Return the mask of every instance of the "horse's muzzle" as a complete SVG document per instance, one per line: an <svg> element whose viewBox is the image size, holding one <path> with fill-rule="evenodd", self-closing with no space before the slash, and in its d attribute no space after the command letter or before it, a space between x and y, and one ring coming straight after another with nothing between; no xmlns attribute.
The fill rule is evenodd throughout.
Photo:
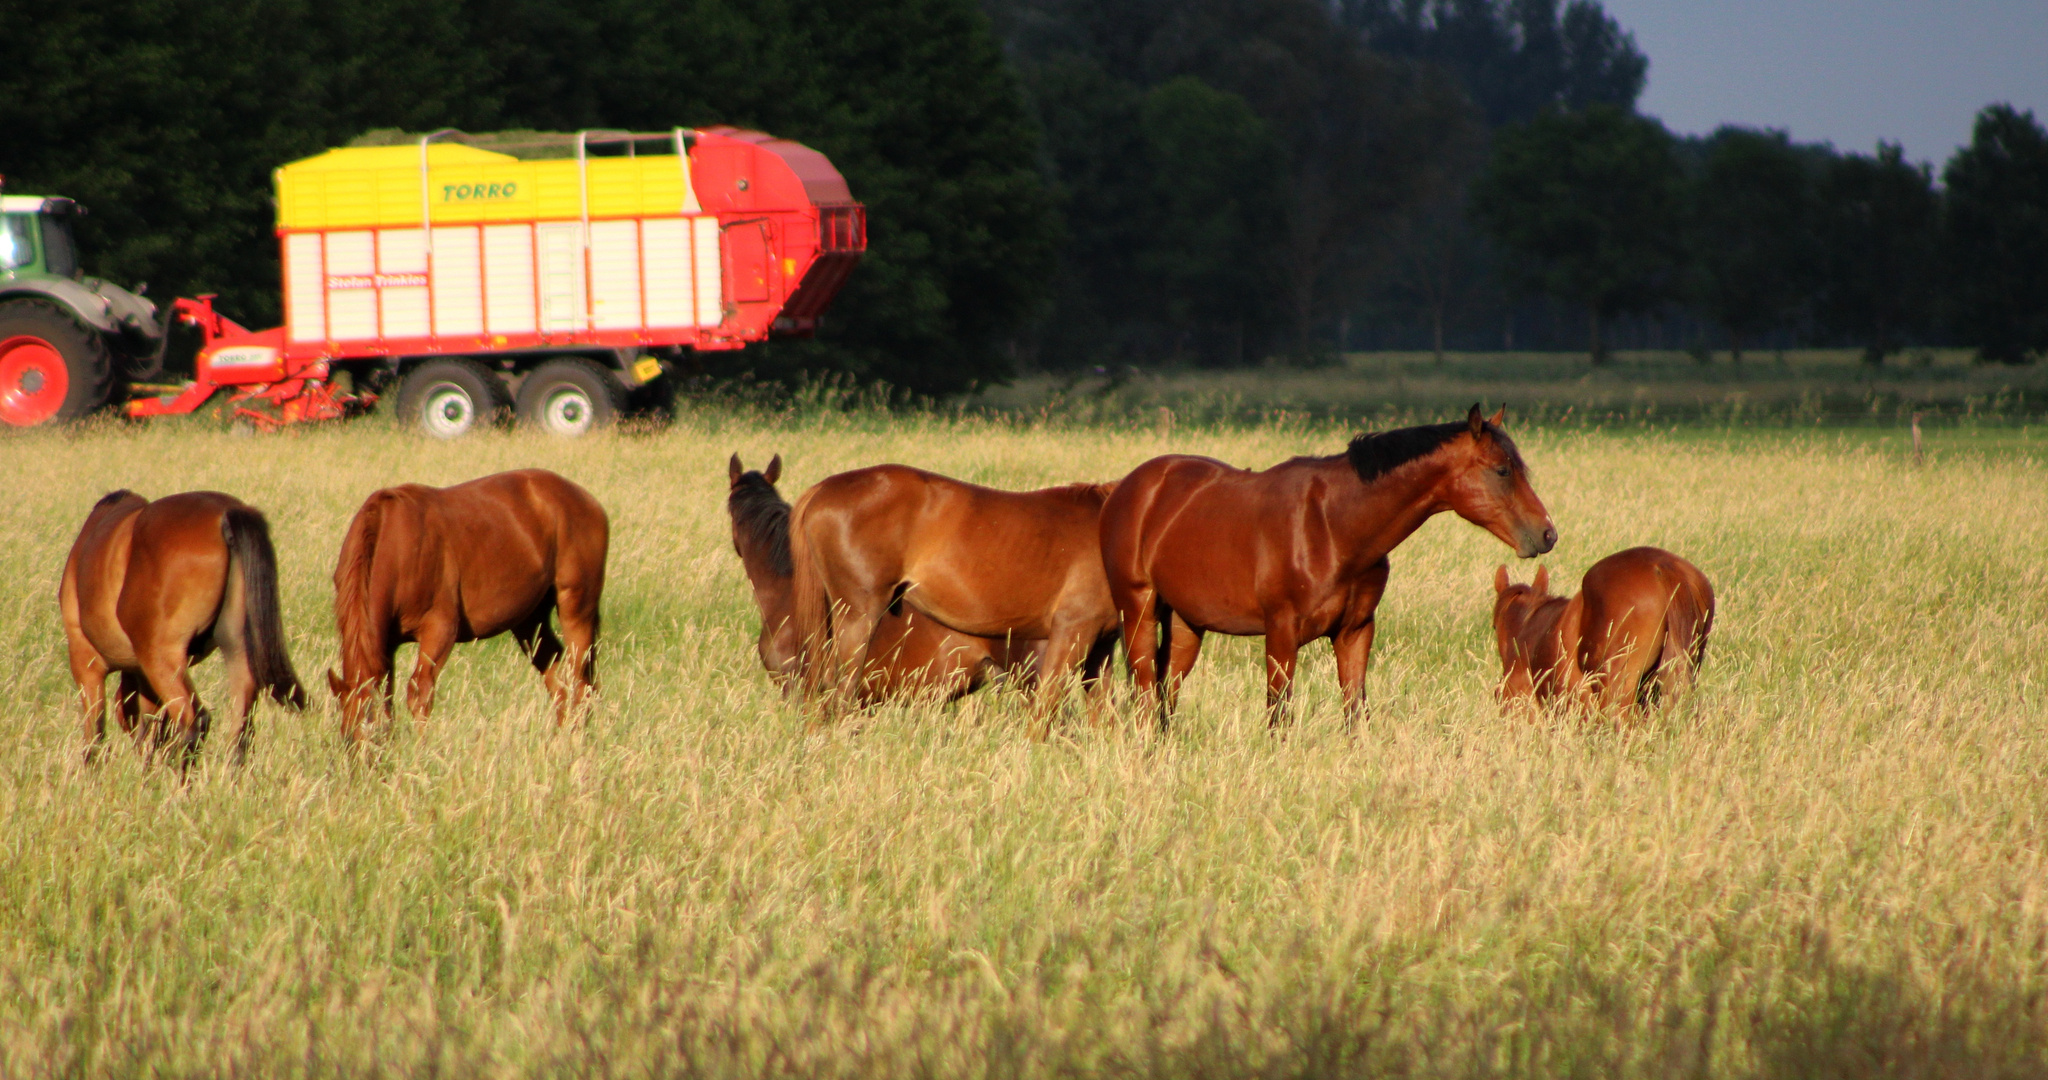
<svg viewBox="0 0 2048 1080"><path fill-rule="evenodd" d="M1553 524L1546 523L1540 533L1524 532L1518 547L1518 556L1522 558L1533 558L1549 552L1555 547L1558 537L1557 530Z"/></svg>

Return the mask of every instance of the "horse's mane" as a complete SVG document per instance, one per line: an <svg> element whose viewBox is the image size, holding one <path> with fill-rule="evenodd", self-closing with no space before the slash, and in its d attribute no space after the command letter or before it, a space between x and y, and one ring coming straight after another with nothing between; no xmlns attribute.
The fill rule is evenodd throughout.
<svg viewBox="0 0 2048 1080"><path fill-rule="evenodd" d="M387 507L401 496L395 489L383 489L372 494L351 522L344 538L335 573L337 630L344 656L354 655L359 659L378 648L378 617L370 611L372 574L377 545Z"/></svg>
<svg viewBox="0 0 2048 1080"><path fill-rule="evenodd" d="M758 471L747 471L733 486L728 499L728 509L736 529L745 534L753 544L764 546L768 553L772 569L778 575L786 578L793 574L789 537L790 504L783 499L775 487Z"/></svg>
<svg viewBox="0 0 2048 1080"><path fill-rule="evenodd" d="M1459 435L1469 430L1468 421L1457 421L1362 434L1354 438L1347 447L1345 456L1362 481L1369 483L1404 465L1430 455ZM1515 445L1502 429L1487 421L1484 429L1504 449L1517 471L1524 471L1525 467Z"/></svg>

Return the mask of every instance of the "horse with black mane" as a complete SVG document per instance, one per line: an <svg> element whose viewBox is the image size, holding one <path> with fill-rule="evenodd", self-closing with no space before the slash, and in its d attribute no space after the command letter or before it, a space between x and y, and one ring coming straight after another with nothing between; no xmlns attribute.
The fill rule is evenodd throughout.
<svg viewBox="0 0 2048 1080"><path fill-rule="evenodd" d="M1197 659L1204 634L1265 635L1269 725L1279 724L1292 688L1299 647L1324 636L1332 640L1348 724L1363 707L1363 682L1375 630L1375 613L1389 576L1389 553L1433 515L1449 510L1482 527L1527 559L1552 549L1557 532L1532 489L1520 453L1501 427L1504 412L1486 420L1475 403L1464 421L1360 435L1341 455L1294 458L1261 472L1246 471L1206 457L1171 455L1151 459L1120 482L1101 510L1101 552L1122 624L1126 653L1139 693L1156 695L1160 725L1164 731L1180 684Z"/></svg>
<svg viewBox="0 0 2048 1080"><path fill-rule="evenodd" d="M297 710L307 701L286 649L277 584L277 560L264 515L234 497L213 491L187 492L152 501L125 489L101 497L89 514L67 558L59 590L60 611L84 717L87 762L94 760L104 735L106 677L120 674L115 703L118 723L151 753L174 742L182 769L190 764L210 726L210 713L200 704L188 668L219 649L227 669L230 695L240 721L234 743L234 761L245 760L252 734L251 710L260 693Z"/></svg>
<svg viewBox="0 0 2048 1080"><path fill-rule="evenodd" d="M956 633L898 603L877 624L858 691L861 705L933 694L950 702L978 689L997 673L1015 670L1027 681L1043 642L983 637ZM786 688L796 688L802 657L794 614L793 575L789 539L790 506L775 487L782 471L779 454L762 471L746 470L735 453L729 463L728 510L732 523L734 549L741 559L763 622L756 646L764 667Z"/></svg>

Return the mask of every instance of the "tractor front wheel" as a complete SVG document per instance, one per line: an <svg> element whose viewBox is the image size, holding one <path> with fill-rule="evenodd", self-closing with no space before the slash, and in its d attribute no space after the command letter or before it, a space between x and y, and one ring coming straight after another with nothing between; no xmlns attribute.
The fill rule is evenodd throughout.
<svg viewBox="0 0 2048 1080"><path fill-rule="evenodd" d="M590 361L575 357L563 357L543 363L524 378L518 394L517 413L521 425L563 436L578 436L615 423L626 406L626 391L616 377Z"/></svg>
<svg viewBox="0 0 2048 1080"><path fill-rule="evenodd" d="M108 402L114 387L114 359L104 339L49 303L33 300L17 300L0 303L0 421L15 428L82 419Z"/></svg>
<svg viewBox="0 0 2048 1080"><path fill-rule="evenodd" d="M397 409L400 422L437 438L453 439L502 421L510 404L503 379L478 362L463 358L440 358L420 365L404 377L399 390Z"/></svg>

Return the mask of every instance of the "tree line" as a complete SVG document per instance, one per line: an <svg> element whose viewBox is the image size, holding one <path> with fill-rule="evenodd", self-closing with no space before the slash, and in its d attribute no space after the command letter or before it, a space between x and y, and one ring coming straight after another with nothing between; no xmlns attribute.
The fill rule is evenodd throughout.
<svg viewBox="0 0 2048 1080"><path fill-rule="evenodd" d="M707 375L783 378L835 370L941 395L1038 368L1317 362L1344 348L1375 344L1598 347L1619 327L1652 325L1745 348L1793 339L1859 344L1877 359L1909 343L1976 345L1992 360L2030 360L2048 348L2048 149L2032 115L1994 106L1940 177L1888 146L1863 156L1740 129L1684 140L1634 111L1649 62L1596 0L552 0L248 0L86 0L45 10L0 0L28 32L0 36L0 168L9 190L71 195L92 208L79 229L92 271L166 294L222 293L222 307L250 325L279 318L269 170L375 129L750 126L803 141L828 154L869 208L871 248L818 338L705 359Z"/></svg>

